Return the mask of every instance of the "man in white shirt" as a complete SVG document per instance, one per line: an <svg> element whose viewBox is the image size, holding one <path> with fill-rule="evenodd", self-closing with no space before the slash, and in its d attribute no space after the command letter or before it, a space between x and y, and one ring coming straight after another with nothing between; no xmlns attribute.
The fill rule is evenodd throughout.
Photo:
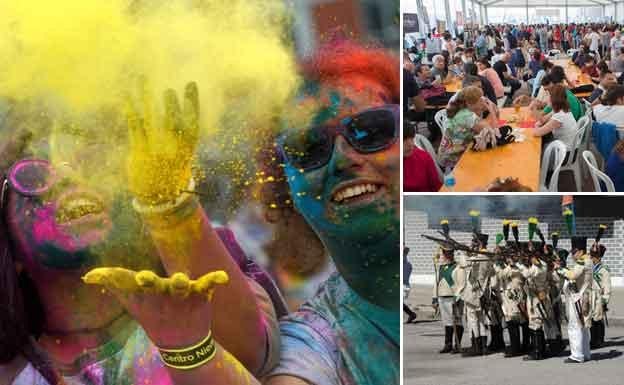
<svg viewBox="0 0 624 385"><path fill-rule="evenodd" d="M599 49L600 35L594 31L590 28L589 29L585 39L590 39L590 51L593 51L598 52Z"/></svg>

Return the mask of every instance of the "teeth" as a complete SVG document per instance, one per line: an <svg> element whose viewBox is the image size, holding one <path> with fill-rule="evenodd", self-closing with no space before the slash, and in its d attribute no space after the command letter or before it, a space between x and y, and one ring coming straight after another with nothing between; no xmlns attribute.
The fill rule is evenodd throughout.
<svg viewBox="0 0 624 385"><path fill-rule="evenodd" d="M364 194L369 193L373 193L377 191L377 186L373 184L363 184L361 185L351 186L337 192L334 196L334 201L340 202L348 198L350 198Z"/></svg>

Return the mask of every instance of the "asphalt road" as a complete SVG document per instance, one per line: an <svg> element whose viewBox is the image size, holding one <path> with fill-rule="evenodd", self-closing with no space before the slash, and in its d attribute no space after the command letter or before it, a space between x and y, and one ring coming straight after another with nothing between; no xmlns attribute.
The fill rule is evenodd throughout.
<svg viewBox="0 0 624 385"><path fill-rule="evenodd" d="M624 384L624 327L620 326L607 328L606 335L607 346L592 352L592 361L581 364L566 364L562 362L569 353L569 349L560 357L551 358L541 361L523 361L522 357L504 358L502 353L479 357L463 358L459 355L439 354L438 350L442 348L444 337L440 321L425 321L404 325L404 385L586 385L615 385ZM463 345L467 347L467 342L464 337Z"/></svg>

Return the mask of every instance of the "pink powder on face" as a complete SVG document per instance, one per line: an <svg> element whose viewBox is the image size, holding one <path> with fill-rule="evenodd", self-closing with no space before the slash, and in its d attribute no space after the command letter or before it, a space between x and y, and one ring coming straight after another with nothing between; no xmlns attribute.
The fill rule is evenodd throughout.
<svg viewBox="0 0 624 385"><path fill-rule="evenodd" d="M70 236L61 232L56 223L54 207L50 204L36 210L36 218L33 224L33 239L37 244L52 243L59 245L65 250L69 252L73 252L78 250L77 242Z"/></svg>

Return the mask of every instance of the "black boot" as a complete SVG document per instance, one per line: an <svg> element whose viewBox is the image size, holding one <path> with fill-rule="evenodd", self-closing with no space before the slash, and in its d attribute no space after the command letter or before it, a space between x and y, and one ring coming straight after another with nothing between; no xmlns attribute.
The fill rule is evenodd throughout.
<svg viewBox="0 0 624 385"><path fill-rule="evenodd" d="M456 332L457 334L455 342L454 348L451 352L451 354L456 354L461 352L461 343L464 329L462 325L457 325L456 328Z"/></svg>
<svg viewBox="0 0 624 385"><path fill-rule="evenodd" d="M480 338L478 337L473 337L475 336L471 337L471 346L463 351L462 353L462 357L471 357L479 355L481 355L479 347Z"/></svg>
<svg viewBox="0 0 624 385"><path fill-rule="evenodd" d="M438 352L442 354L451 352L452 348L453 328L452 326L446 326L445 329L445 341L443 349Z"/></svg>
<svg viewBox="0 0 624 385"><path fill-rule="evenodd" d="M521 350L520 331L520 327L518 323L514 321L510 321L507 325L507 329L509 334L510 345L506 349L505 353L505 357L513 357L518 356L522 354Z"/></svg>
<svg viewBox="0 0 624 385"><path fill-rule="evenodd" d="M522 335L522 350L521 348L522 353L527 353L530 351L531 345L531 331L528 326L528 323L521 323Z"/></svg>
<svg viewBox="0 0 624 385"><path fill-rule="evenodd" d="M491 342L487 349L491 352L499 352L505 349L505 345L503 335L503 330L501 325L492 325L490 330L491 332Z"/></svg>
<svg viewBox="0 0 624 385"><path fill-rule="evenodd" d="M590 347L591 349L595 349L600 348L601 345L599 340L600 338L599 322L597 321L593 321L592 319L592 323L590 329Z"/></svg>
<svg viewBox="0 0 624 385"><path fill-rule="evenodd" d="M533 330L529 329L527 334L528 338L528 342L529 346L527 354L523 359L526 360L535 360L535 345L536 347L535 338L535 333ZM523 338L525 334L523 329Z"/></svg>
<svg viewBox="0 0 624 385"><path fill-rule="evenodd" d="M548 343L547 356L552 357L560 356L558 355L565 349L562 338L560 334L558 334L556 338L557 339L549 340L548 339Z"/></svg>
<svg viewBox="0 0 624 385"><path fill-rule="evenodd" d="M482 355L486 355L490 354L490 351L488 349L487 340L487 336L482 336L478 338L480 342L479 345L479 354Z"/></svg>
<svg viewBox="0 0 624 385"><path fill-rule="evenodd" d="M406 321L406 325L407 324L411 323L416 320L417 316L415 312L411 310L409 306L408 305L404 303L403 306L403 310L408 316L408 320Z"/></svg>
<svg viewBox="0 0 624 385"><path fill-rule="evenodd" d="M597 337L598 347L600 347L604 346L605 332L605 325L604 320L601 320L597 322Z"/></svg>
<svg viewBox="0 0 624 385"><path fill-rule="evenodd" d="M524 360L541 360L545 358L545 352L546 344L543 329L539 329L535 331L531 331L532 343L531 350L527 357L524 358Z"/></svg>

